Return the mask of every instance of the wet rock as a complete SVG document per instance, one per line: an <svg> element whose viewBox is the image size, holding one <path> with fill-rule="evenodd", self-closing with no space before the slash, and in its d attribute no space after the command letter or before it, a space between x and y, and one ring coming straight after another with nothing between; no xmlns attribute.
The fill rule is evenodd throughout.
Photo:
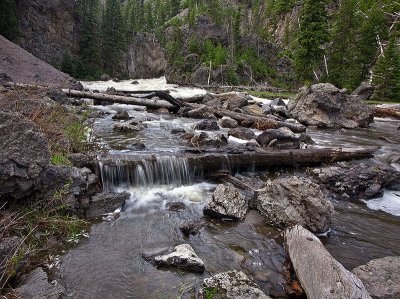
<svg viewBox="0 0 400 299"><path fill-rule="evenodd" d="M144 143L138 140L133 140L130 144L129 143L130 147L136 150L144 150L146 147Z"/></svg>
<svg viewBox="0 0 400 299"><path fill-rule="evenodd" d="M231 136L244 140L248 140L255 139L257 138L254 132L250 129L242 127L237 127L239 128L236 128L229 130L228 135Z"/></svg>
<svg viewBox="0 0 400 299"><path fill-rule="evenodd" d="M166 204L166 208L167 210L177 212L185 209L186 207L186 205L182 202L169 202Z"/></svg>
<svg viewBox="0 0 400 299"><path fill-rule="evenodd" d="M50 157L47 140L34 123L24 118L21 114L17 113L0 112L0 197L15 199L26 197L32 193L36 187L40 174L49 163Z"/></svg>
<svg viewBox="0 0 400 299"><path fill-rule="evenodd" d="M140 83L136 80L135 80L131 82L131 84L136 85L137 85Z"/></svg>
<svg viewBox="0 0 400 299"><path fill-rule="evenodd" d="M220 126L224 128L234 128L238 127L238 122L230 117L224 116L219 121Z"/></svg>
<svg viewBox="0 0 400 299"><path fill-rule="evenodd" d="M130 194L126 192L121 193L107 192L103 192L91 197L88 208L85 212L86 218L95 218L100 217L105 214L112 212L118 208L122 207L126 200L130 199Z"/></svg>
<svg viewBox="0 0 400 299"><path fill-rule="evenodd" d="M43 270L42 268L37 268L28 274L24 279L22 285L15 289L15 293L22 299L44 299L42 298L51 299L57 299L62 297L65 293L64 287L59 284L55 281L49 282L47 274Z"/></svg>
<svg viewBox="0 0 400 299"><path fill-rule="evenodd" d="M205 105L203 105L199 107L191 110L186 113L187 116L193 118L214 119L216 119L216 118L213 112L213 108L209 107Z"/></svg>
<svg viewBox="0 0 400 299"><path fill-rule="evenodd" d="M213 131L215 131L220 130L219 126L217 122L218 121L212 120L203 120L195 125L194 128L196 130Z"/></svg>
<svg viewBox="0 0 400 299"><path fill-rule="evenodd" d="M333 166L324 167L319 169L315 169L311 172L321 184L325 185L327 189L331 191L337 195L339 199L345 199L343 200L354 199L358 200L363 199L369 199L382 196L385 188L396 190L400 190L400 172L389 166L368 161L356 164L343 162Z"/></svg>
<svg viewBox="0 0 400 299"><path fill-rule="evenodd" d="M172 248L167 248L156 251L147 252L142 254L143 258L153 263L158 267L162 267L175 268L191 272L201 273L205 270L203 261L200 259L189 244L182 244Z"/></svg>
<svg viewBox="0 0 400 299"><path fill-rule="evenodd" d="M106 91L106 93L111 95L115 95L117 94L117 90L113 87L108 87ZM114 79L113 81L115 82Z"/></svg>
<svg viewBox="0 0 400 299"><path fill-rule="evenodd" d="M226 272L217 274L209 278L204 279L203 286L199 293L199 298L206 299L211 296L208 294L213 294L211 298L220 299L239 299L237 298L246 299L269 299L271 298L261 291L255 283L246 276L243 272L234 270L235 271Z"/></svg>
<svg viewBox="0 0 400 299"><path fill-rule="evenodd" d="M183 224L179 227L181 231L185 236L194 235L198 234L199 232L203 227L207 226L207 223L202 219L198 219L196 220L191 220Z"/></svg>
<svg viewBox="0 0 400 299"><path fill-rule="evenodd" d="M112 118L114 120L128 120L129 118L129 113L126 111L120 111L116 113Z"/></svg>
<svg viewBox="0 0 400 299"><path fill-rule="evenodd" d="M370 261L366 264L353 269L353 273L357 275L360 278L369 294L375 299L395 299L400 298L400 256L394 257L387 257Z"/></svg>
<svg viewBox="0 0 400 299"><path fill-rule="evenodd" d="M190 142L193 146L198 147L219 147L224 146L228 144L227 138L222 134L217 134L211 135L204 132L203 132L195 134L191 137ZM191 132L190 134L189 132L187 137L190 137Z"/></svg>
<svg viewBox="0 0 400 299"><path fill-rule="evenodd" d="M208 93L203 97L202 103L213 108L219 109L222 108L222 101L220 99L216 98L212 95Z"/></svg>
<svg viewBox="0 0 400 299"><path fill-rule="evenodd" d="M178 134L182 134L186 133L185 129L181 128L176 128L171 130L171 134L175 134L174 135Z"/></svg>
<svg viewBox="0 0 400 299"><path fill-rule="evenodd" d="M251 115L260 116L264 113L263 112L262 108L257 105L249 105L241 108L243 112L243 113Z"/></svg>
<svg viewBox="0 0 400 299"><path fill-rule="evenodd" d="M359 100L357 96L350 96L329 83L315 84L301 92L297 98L290 101L288 109L292 117L296 119L301 123L314 126L323 127L339 127L346 128L367 127L373 120L373 109Z"/></svg>
<svg viewBox="0 0 400 299"><path fill-rule="evenodd" d="M113 130L119 132L125 133L138 132L142 130L143 130L144 127L141 125L135 125L124 123L118 123L113 126Z"/></svg>
<svg viewBox="0 0 400 299"><path fill-rule="evenodd" d="M160 108L156 110L155 109L155 113L160 114L169 115L169 110L166 108Z"/></svg>
<svg viewBox="0 0 400 299"><path fill-rule="evenodd" d="M286 106L285 102L281 99L279 98L275 98L277 99L272 100L270 104L272 106Z"/></svg>
<svg viewBox="0 0 400 299"><path fill-rule="evenodd" d="M285 227L296 224L300 224L308 228L312 231L317 233L321 233L326 231L330 228L331 220L334 210L332 203L329 200L322 192L319 186L308 179L294 176L293 177L278 179L272 181L268 181L264 188L256 191L255 196L254 205L256 209L276 226L281 226Z"/></svg>
<svg viewBox="0 0 400 299"><path fill-rule="evenodd" d="M224 102L223 103L222 109L234 110L236 108L241 108L248 105L248 101L252 98L244 94L238 93L229 93L228 95L220 99Z"/></svg>
<svg viewBox="0 0 400 299"><path fill-rule="evenodd" d="M257 142L263 147L270 147L282 149L296 149L300 148L300 143L299 138L295 136L291 130L287 128L280 128L278 129L269 129L265 131L256 138Z"/></svg>
<svg viewBox="0 0 400 299"><path fill-rule="evenodd" d="M365 101L370 99L373 94L375 90L375 87L372 85L365 82L362 82L352 93L351 95L356 97L361 101Z"/></svg>
<svg viewBox="0 0 400 299"><path fill-rule="evenodd" d="M272 113L272 108L270 104L263 104L262 106L262 110L264 115L267 115Z"/></svg>
<svg viewBox="0 0 400 299"><path fill-rule="evenodd" d="M111 77L107 74L103 74L100 76L100 80L103 81L107 81L111 80Z"/></svg>
<svg viewBox="0 0 400 299"><path fill-rule="evenodd" d="M287 106L271 106L271 112L276 115L286 118L289 117L289 113L287 108L285 107Z"/></svg>
<svg viewBox="0 0 400 299"><path fill-rule="evenodd" d="M299 141L304 144L307 144L312 145L317 143L312 139L312 137L311 136L305 133L301 133L299 137Z"/></svg>
<svg viewBox="0 0 400 299"><path fill-rule="evenodd" d="M249 209L248 202L244 196L234 187L222 185L218 185L212 196L211 200L204 208L203 213L214 217L223 218L227 218L243 220L245 217Z"/></svg>

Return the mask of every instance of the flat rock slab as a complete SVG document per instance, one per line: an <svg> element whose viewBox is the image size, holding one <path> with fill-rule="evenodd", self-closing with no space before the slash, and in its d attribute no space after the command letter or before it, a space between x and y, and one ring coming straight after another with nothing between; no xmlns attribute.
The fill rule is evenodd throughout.
<svg viewBox="0 0 400 299"><path fill-rule="evenodd" d="M364 265L358 267L352 270L361 280L364 283L365 287L372 297L378 299L396 299L400 298L400 256L388 257L373 260Z"/></svg>
<svg viewBox="0 0 400 299"><path fill-rule="evenodd" d="M308 299L370 299L371 297L368 293L361 280L355 275L346 269L336 260L332 257L318 238L299 224L285 231L285 246L297 276L306 294Z"/></svg>
<svg viewBox="0 0 400 299"><path fill-rule="evenodd" d="M25 279L22 285L18 287L15 291L19 298L24 299L56 299L60 298L65 292L64 286L59 285L56 281L50 282L48 281L48 277L46 273L42 268L37 268L28 274Z"/></svg>
<svg viewBox="0 0 400 299"><path fill-rule="evenodd" d="M217 274L210 278L206 278L203 283L203 288L200 290L199 299L205 299L209 298L218 299L270 299L271 298L261 291L256 284L247 277L243 272L234 271L226 272Z"/></svg>
<svg viewBox="0 0 400 299"><path fill-rule="evenodd" d="M239 219L241 220L245 218L249 208L248 202L244 196L234 187L222 185L218 185L212 196L211 201L206 205L204 209L204 213L211 216L222 218L227 217L225 218Z"/></svg>
<svg viewBox="0 0 400 299"><path fill-rule="evenodd" d="M189 244L182 244L172 248L162 248L158 250L154 250L149 252L142 253L143 258L159 267L175 268L191 272L200 273L205 272L204 263L198 256L193 249Z"/></svg>

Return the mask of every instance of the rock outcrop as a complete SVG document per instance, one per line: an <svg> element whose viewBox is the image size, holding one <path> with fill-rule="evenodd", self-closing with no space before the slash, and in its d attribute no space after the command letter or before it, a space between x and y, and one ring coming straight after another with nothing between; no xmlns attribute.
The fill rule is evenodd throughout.
<svg viewBox="0 0 400 299"><path fill-rule="evenodd" d="M288 226L298 224L305 226L314 232L321 233L326 232L330 227L331 223L331 219L334 209L332 204L326 196L322 192L319 186L310 181L309 179L293 176L293 177L277 179L272 181L268 181L264 188L256 191L256 195L253 204L257 210L271 222L274 226Z"/></svg>
<svg viewBox="0 0 400 299"><path fill-rule="evenodd" d="M229 186L222 185L218 185L212 196L211 200L204 208L204 213L211 216L223 218L244 219L247 213L248 209L248 203L246 199L236 188Z"/></svg>
<svg viewBox="0 0 400 299"><path fill-rule="evenodd" d="M367 290L374 299L395 299L400 298L400 256L394 257L387 257L370 261L366 264L353 269L353 273L359 277Z"/></svg>
<svg viewBox="0 0 400 299"><path fill-rule="evenodd" d="M239 299L237 298L246 299L271 299L264 292L259 289L257 285L244 274L243 272L234 270L235 271L231 271L217 274L209 278L204 279L203 285L199 295L200 299L212 298L219 299Z"/></svg>
<svg viewBox="0 0 400 299"><path fill-rule="evenodd" d="M44 299L42 298L51 299L57 299L61 298L65 291L64 287L59 284L55 281L49 282L47 274L43 270L42 268L37 268L28 274L25 278L22 285L15 289L15 292L18 296L18 298L25 299Z"/></svg>
<svg viewBox="0 0 400 299"><path fill-rule="evenodd" d="M26 197L32 193L37 185L39 177L43 170L49 163L50 157L47 140L34 123L26 119L20 113L14 113L0 112L0 197L16 199Z"/></svg>
<svg viewBox="0 0 400 299"><path fill-rule="evenodd" d="M321 127L326 127L330 128L335 127L351 128L362 127L367 127L373 120L373 109L359 100L358 96L351 96L347 94L345 90L341 90L328 83L314 85L304 90L294 99L289 102L288 108L291 116L303 124Z"/></svg>
<svg viewBox="0 0 400 299"><path fill-rule="evenodd" d="M55 87L69 88L74 89L81 90L83 86L68 75L56 69L49 64L39 59L15 44L9 41L2 36L0 36L0 69L2 73L6 73L11 78L12 82L30 84L40 84Z"/></svg>

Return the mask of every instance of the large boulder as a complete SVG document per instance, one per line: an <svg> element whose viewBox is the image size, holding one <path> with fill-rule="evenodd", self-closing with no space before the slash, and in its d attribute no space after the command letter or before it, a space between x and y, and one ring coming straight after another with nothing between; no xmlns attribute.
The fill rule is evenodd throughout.
<svg viewBox="0 0 400 299"><path fill-rule="evenodd" d="M37 185L38 179L42 171L49 163L50 157L47 140L34 123L26 119L20 113L14 113L0 112L0 197L16 199L22 198L30 195Z"/></svg>
<svg viewBox="0 0 400 299"><path fill-rule="evenodd" d="M283 127L278 129L269 129L265 131L256 138L257 142L263 147L269 147L283 149L296 149L300 148L300 139L288 128Z"/></svg>
<svg viewBox="0 0 400 299"><path fill-rule="evenodd" d="M296 224L302 225L314 232L319 233L325 232L330 228L331 220L334 210L333 206L329 199L324 195L319 186L310 181L309 179L292 176L294 177L276 179L272 181L268 181L264 188L256 191L253 205L258 211L270 221L273 225L285 227Z"/></svg>
<svg viewBox="0 0 400 299"><path fill-rule="evenodd" d="M153 263L158 267L162 267L173 268L179 269L191 272L200 273L205 272L204 263L198 256L193 249L189 244L182 244L171 248L164 248L157 250L153 250L146 252L142 254L143 258Z"/></svg>
<svg viewBox="0 0 400 299"><path fill-rule="evenodd" d="M247 213L248 209L248 203L246 199L236 188L229 186L222 185L218 185L212 196L211 200L204 208L204 213L211 216L223 218L240 219L240 220L244 219Z"/></svg>
<svg viewBox="0 0 400 299"><path fill-rule="evenodd" d="M394 257L387 257L370 261L366 264L353 269L353 273L359 277L367 290L374 299L396 299L400 298L400 259L399 255Z"/></svg>
<svg viewBox="0 0 400 299"><path fill-rule="evenodd" d="M15 293L17 294L18 298L25 299L59 299L64 295L65 291L64 287L59 284L55 281L49 282L47 274L43 270L42 268L37 268L28 274L24 279L22 285L15 289Z"/></svg>
<svg viewBox="0 0 400 299"><path fill-rule="evenodd" d="M314 85L302 91L297 97L289 102L288 109L292 117L304 124L322 127L341 127L346 128L367 127L373 120L373 109L364 103L356 96L351 96L347 94L345 90L341 90L328 83L324 83Z"/></svg>
<svg viewBox="0 0 400 299"><path fill-rule="evenodd" d="M217 274L209 278L204 279L203 285L199 293L199 298L202 299L212 298L217 299L270 299L270 297L263 293L254 282L247 277L243 272L234 270L235 271L231 271Z"/></svg>
<svg viewBox="0 0 400 299"><path fill-rule="evenodd" d="M368 162L356 163L358 164L342 162L334 166L329 166L318 169L314 169L312 173L321 184L325 185L327 189L328 189L337 195L339 199L354 199L358 200L363 199L369 199L382 196L385 188L396 190L400 190L400 173L393 168L385 165L367 161Z"/></svg>

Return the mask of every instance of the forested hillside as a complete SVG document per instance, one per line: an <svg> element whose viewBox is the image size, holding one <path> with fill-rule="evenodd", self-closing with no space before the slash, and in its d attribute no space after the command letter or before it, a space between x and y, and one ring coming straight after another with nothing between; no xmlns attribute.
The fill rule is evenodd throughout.
<svg viewBox="0 0 400 299"><path fill-rule="evenodd" d="M389 0L308 0L294 1L272 0L243 1L235 0L167 0L125 0L78 0L74 6L73 17L78 29L77 40L78 50L66 50L58 64L61 69L79 78L95 78L104 73L114 76L132 76L123 65L127 63L125 58L129 47L133 44L134 50L150 40L159 40L164 51L157 50L159 56L166 55L168 62L166 69L167 79L172 82L203 85L212 84L253 85L262 83L287 89L293 89L305 83L329 81L341 88L353 90L363 81L370 80L381 86L379 95L384 98L393 98L400 94L400 56L398 44L400 3ZM18 6L23 0L7 0L1 2L1 34L15 41L21 29L18 25ZM145 40L133 37L144 34ZM141 61L140 54L135 59Z"/></svg>

